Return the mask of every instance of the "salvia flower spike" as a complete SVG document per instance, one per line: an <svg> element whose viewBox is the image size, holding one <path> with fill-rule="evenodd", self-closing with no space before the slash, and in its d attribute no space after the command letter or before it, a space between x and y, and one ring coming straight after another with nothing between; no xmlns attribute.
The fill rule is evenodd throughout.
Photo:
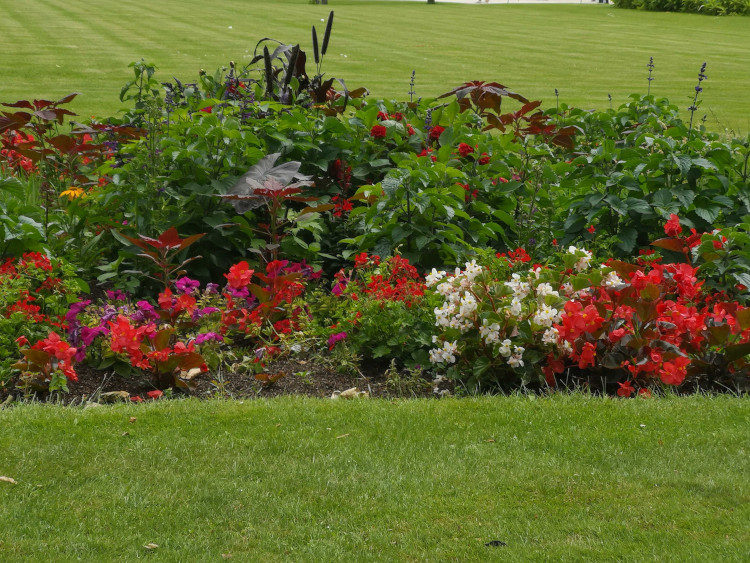
<svg viewBox="0 0 750 563"><path fill-rule="evenodd" d="M704 62L701 67L698 77L698 82L695 87L695 91L694 98L692 104L688 108L691 114L690 119L688 135L688 143L690 140L694 116L695 111L698 109L698 96L703 90L702 85L701 87L702 82L708 78L705 72L707 64L708 63Z"/></svg>

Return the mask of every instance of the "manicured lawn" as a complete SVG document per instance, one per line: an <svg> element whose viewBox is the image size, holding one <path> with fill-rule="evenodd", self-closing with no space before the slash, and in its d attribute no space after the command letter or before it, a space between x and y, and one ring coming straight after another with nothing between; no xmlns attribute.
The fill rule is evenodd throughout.
<svg viewBox="0 0 750 563"><path fill-rule="evenodd" d="M14 478L19 484L0 482L0 560L83 560L134 560L147 554L146 543L158 544L150 555L157 561L218 560L226 553L241 561L476 561L492 559L509 561L576 560L741 561L750 556L750 488L747 481L750 412L747 399L694 397L644 400L599 399L581 395L546 398L503 397L432 401L328 401L291 398L240 403L189 401L83 409L28 405L0 412L0 475ZM485 547L496 539L508 546Z"/></svg>
<svg viewBox="0 0 750 563"><path fill-rule="evenodd" d="M0 21L0 41L4 63L0 73L0 100L8 101L35 96L60 96L74 90L84 93L73 107L85 115L108 115L121 107L117 98L121 85L132 76L126 65L142 57L160 67L160 78L194 80L200 67L211 71L230 60L249 61L257 41L266 36L299 43L310 52L310 27L315 24L321 32L329 8L336 11L334 31L324 69L329 75L344 77L350 86L368 86L374 96L405 99L412 69L417 71L416 91L418 96L433 97L468 79L497 80L531 98L543 99L547 105L554 105L554 88L560 90L562 102L587 107L606 108L609 93L617 106L632 93L646 92L646 64L652 55L656 65L653 92L687 108L702 61L709 62L700 115L707 114L710 129L722 131L727 126L744 133L750 131L750 98L745 94L750 75L746 54L750 51L750 17L720 17L618 10L609 5L478 5L338 0L328 6L309 5L307 0L163 0L159 2L138 2L67 0L28 0L5 3Z"/></svg>

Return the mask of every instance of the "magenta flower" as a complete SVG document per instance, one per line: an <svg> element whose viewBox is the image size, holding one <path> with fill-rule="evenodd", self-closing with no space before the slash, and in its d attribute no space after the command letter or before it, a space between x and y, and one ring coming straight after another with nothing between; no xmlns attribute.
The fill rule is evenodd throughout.
<svg viewBox="0 0 750 563"><path fill-rule="evenodd" d="M342 331L343 332L336 333L331 335L328 340L329 350L332 350L336 343L346 338L347 337L347 333Z"/></svg>
<svg viewBox="0 0 750 563"><path fill-rule="evenodd" d="M197 280L194 280L187 277L182 277L176 280L175 285L178 293L185 294L191 294L199 289L201 283Z"/></svg>

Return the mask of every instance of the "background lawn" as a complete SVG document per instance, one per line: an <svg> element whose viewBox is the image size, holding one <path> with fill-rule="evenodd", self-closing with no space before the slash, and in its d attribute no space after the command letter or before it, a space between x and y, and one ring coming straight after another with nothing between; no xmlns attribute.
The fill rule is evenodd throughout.
<svg viewBox="0 0 750 563"><path fill-rule="evenodd" d="M310 27L315 24L321 34L329 8L336 11L334 30L324 69L329 75L344 77L350 87L367 86L374 96L406 99L412 68L417 71L417 95L432 98L469 79L496 80L533 99L554 105L554 88L560 91L561 100L571 105L605 108L611 93L614 105L625 102L631 93L646 93L647 60L653 55L656 67L652 91L685 109L689 105L702 61L709 62L700 115L708 114L707 127L721 132L727 126L742 134L750 131L750 64L750 18L626 11L607 5L481 5L335 0L327 6L307 4L307 0L161 0L157 2L110 0L29 0L4 3L0 20L0 46L4 55L0 76L0 100L12 102L25 97L59 97L71 91L83 92L73 107L84 115L107 115L119 109L118 92L132 74L126 65L142 57L158 66L161 79L194 80L200 67L210 72L230 60L249 61L257 41L266 36L299 43L311 52Z"/></svg>
<svg viewBox="0 0 750 563"><path fill-rule="evenodd" d="M746 478L750 452L748 400L725 396L624 400L561 395L548 398L514 397L429 401L332 401L291 398L236 403L192 400L84 409L26 405L0 412L0 474L17 480L16 485L0 481L0 561L47 560L130 561L147 554L146 543L160 546L149 553L155 561L213 561L229 554L239 561L583 561L746 561L750 555L750 486ZM484 546L495 539L507 546Z"/></svg>

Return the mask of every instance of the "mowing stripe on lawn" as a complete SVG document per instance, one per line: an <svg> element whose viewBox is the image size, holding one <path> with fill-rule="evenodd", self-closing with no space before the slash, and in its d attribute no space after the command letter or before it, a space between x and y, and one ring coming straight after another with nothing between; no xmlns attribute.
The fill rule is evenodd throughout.
<svg viewBox="0 0 750 563"><path fill-rule="evenodd" d="M342 1L330 6L311 5L305 0L219 0L209 3L192 0L162 0L158 3L103 0L94 4L85 0L28 0L23 3L8 3L0 20L0 38L5 64L0 71L0 100L7 101L30 97L57 97L74 90L83 92L73 107L84 115L107 115L122 107L117 97L121 87L132 75L126 64L142 57L158 66L160 79L194 80L200 67L210 72L230 60L249 61L256 42L265 36L298 43L310 51L310 26L323 28L328 9L335 9L336 16L329 52L322 67L330 76L342 76L350 87L367 86L376 97L405 99L412 68L417 71L416 95L431 98L468 79L496 80L533 99L543 99L546 106L554 105L554 88L560 91L561 101L575 106L605 108L611 93L615 106L624 103L630 93L646 93L647 60L653 55L656 65L652 93L667 97L684 110L689 105L701 63L707 60L709 80L705 83L699 115L707 114L707 126L714 130L750 131L750 98L745 94L750 75L747 54L750 50L750 18L705 16L618 10L609 5L477 5Z"/></svg>

